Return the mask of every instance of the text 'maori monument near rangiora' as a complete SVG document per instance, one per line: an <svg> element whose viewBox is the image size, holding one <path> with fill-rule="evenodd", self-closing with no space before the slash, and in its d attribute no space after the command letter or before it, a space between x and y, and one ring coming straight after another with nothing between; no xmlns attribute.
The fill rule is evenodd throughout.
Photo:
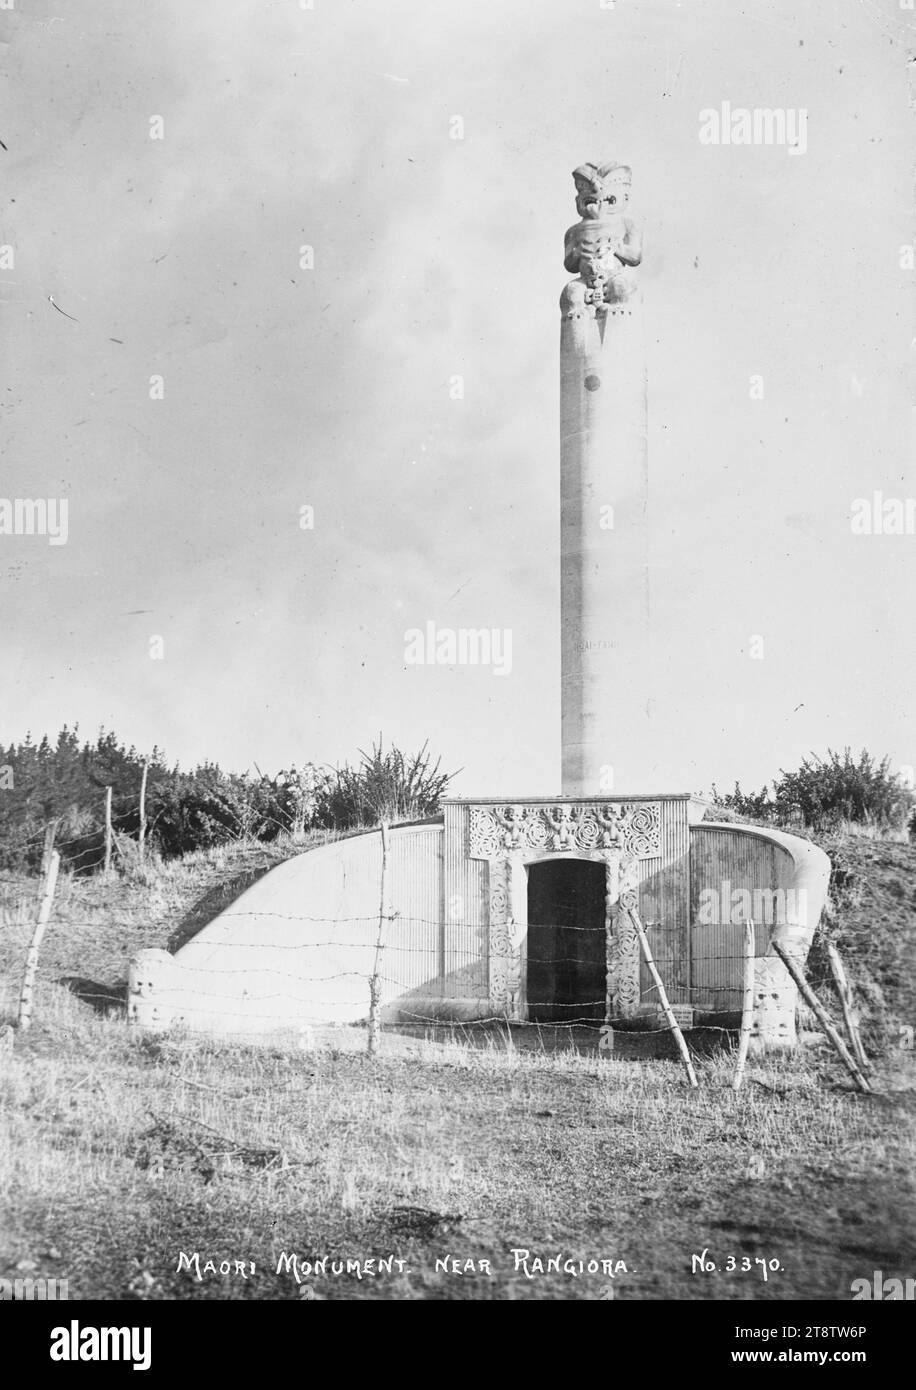
<svg viewBox="0 0 916 1390"><path fill-rule="evenodd" d="M176 952L143 951L132 961L128 1015L137 1026L272 1035L317 1024L354 1024L366 1019L381 918L384 966L380 973L382 1018L405 1025L497 1019L510 1023L583 1024L593 1028L659 1027L659 991L647 950L681 1026L734 1021L742 1006L744 924L755 921L754 1032L759 1047L794 1044L796 989L774 943L803 963L826 898L830 861L803 839L760 828L702 820L705 807L687 794L644 793L629 759L651 736L647 712L649 653L647 399L642 300L638 281L643 239L630 208L631 170L614 161L581 164L573 171L579 220L565 233L564 266L573 276L560 297L560 430L562 794L449 799L438 818L390 829L387 854L379 829L303 852L269 872Z"/></svg>

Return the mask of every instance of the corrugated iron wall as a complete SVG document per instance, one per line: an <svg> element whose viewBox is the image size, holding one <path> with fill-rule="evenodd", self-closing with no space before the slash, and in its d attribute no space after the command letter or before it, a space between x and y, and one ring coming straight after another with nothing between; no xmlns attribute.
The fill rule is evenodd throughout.
<svg viewBox="0 0 916 1390"><path fill-rule="evenodd" d="M487 993L488 883L488 870L486 862L467 858L470 809L467 804L449 804L444 809L444 882L445 904L443 935L443 997L449 999L479 999L484 1012Z"/></svg>
<svg viewBox="0 0 916 1390"><path fill-rule="evenodd" d="M279 866L227 908L175 955L182 976L178 984L179 1002L189 1018L229 1015L263 1028L291 1019L323 1019L344 1022L367 1016L370 979L374 966L381 897L381 833L376 831L303 853ZM392 829L390 840L388 899L395 916L384 924L381 970L383 1005L415 992L424 997L438 994L441 980L443 888L441 824Z"/></svg>
<svg viewBox="0 0 916 1390"><path fill-rule="evenodd" d="M686 799L662 799L661 804L661 859L641 861L639 900L641 917L647 929L647 937L670 1001L674 1003L690 1003L690 842ZM657 1003L657 994L644 963L641 968L640 984L642 1003Z"/></svg>
<svg viewBox="0 0 916 1390"><path fill-rule="evenodd" d="M792 857L782 846L741 830L706 828L702 823L691 828L690 905L693 1001L697 1008L728 1012L740 1010L742 1001L743 935L745 915L756 923L756 955L765 955L773 923L762 920L761 905L769 894L790 884L794 870Z"/></svg>
<svg viewBox="0 0 916 1390"><path fill-rule="evenodd" d="M387 978L382 997L388 1003L406 990L416 990L431 994L441 993L443 969L443 938L442 927L444 908L443 831L441 826L395 830L390 838L390 890L392 907L399 915L386 929L386 963L383 972ZM381 854L379 845L377 875L381 867Z"/></svg>

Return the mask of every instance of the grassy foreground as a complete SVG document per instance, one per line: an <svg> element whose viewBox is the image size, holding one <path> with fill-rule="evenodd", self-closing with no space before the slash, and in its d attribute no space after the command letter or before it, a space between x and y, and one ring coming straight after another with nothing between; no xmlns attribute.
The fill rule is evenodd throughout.
<svg viewBox="0 0 916 1390"><path fill-rule="evenodd" d="M94 1298L319 1298L548 1299L849 1299L851 1280L881 1268L885 1275L912 1276L916 1238L912 1091L903 1072L884 1068L882 1096L855 1095L828 1059L752 1067L745 1091L731 1094L729 1057L699 1060L700 1090L691 1093L677 1064L470 1047L386 1036L375 1064L358 1051L327 1045L314 1052L220 1045L198 1039L133 1037L119 1021L98 1018L66 991L46 984L39 1000L40 1023L17 1040L0 1081L0 1275L68 1276L71 1297ZM399 1258L389 1275L309 1277L302 1287L276 1265L283 1250L301 1260ZM573 1260L624 1261L627 1272L539 1273L532 1261L558 1255ZM718 1271L691 1274L691 1255L705 1250ZM199 1255L201 1273L178 1269L181 1252ZM340 1029L340 1042L362 1049L364 1034ZM207 1260L234 1262L229 1274L204 1272ZM528 1278L512 1249L530 1250ZM458 1261L445 1272L434 1263L448 1256Z"/></svg>

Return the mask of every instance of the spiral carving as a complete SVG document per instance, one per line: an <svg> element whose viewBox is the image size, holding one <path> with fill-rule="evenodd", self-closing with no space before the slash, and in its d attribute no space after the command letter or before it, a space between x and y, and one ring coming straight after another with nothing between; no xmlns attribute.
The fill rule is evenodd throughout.
<svg viewBox="0 0 916 1390"><path fill-rule="evenodd" d="M613 847L629 858L642 859L659 857L661 853L660 803L586 803L572 804L566 803L488 806L471 807L469 853L472 858L492 859L508 851L543 850L549 847L555 851L594 850Z"/></svg>

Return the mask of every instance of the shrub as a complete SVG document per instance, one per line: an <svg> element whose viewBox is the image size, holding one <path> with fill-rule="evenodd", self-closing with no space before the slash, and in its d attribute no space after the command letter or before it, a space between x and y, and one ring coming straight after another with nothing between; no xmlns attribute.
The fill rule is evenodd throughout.
<svg viewBox="0 0 916 1390"><path fill-rule="evenodd" d="M846 747L842 756L829 749L826 761L817 758L805 759L796 773L783 773L775 786L777 813L783 819L791 812L799 813L805 824L816 829L828 829L843 821L873 825L880 829L898 829L902 827L912 806L913 796L890 771L890 760L887 756L879 761L863 750L856 761Z"/></svg>
<svg viewBox="0 0 916 1390"><path fill-rule="evenodd" d="M433 815L450 778L431 762L426 746L410 757L393 746L385 752L381 741L356 766L320 771L311 763L283 770L275 776L227 773L209 762L187 772L168 766L157 748L146 758L103 729L94 743L80 744L77 730L64 728L53 745L46 737L36 746L30 738L0 750L4 781L0 805L0 869L35 870L40 863L46 825L55 822L57 845L64 864L75 873L91 873L103 866L106 787L111 787L115 866L130 868L130 846L139 836L139 793L144 763L148 769L146 800L149 851L169 858L243 839L272 841L285 832L300 840L312 828L346 829Z"/></svg>
<svg viewBox="0 0 916 1390"><path fill-rule="evenodd" d="M178 774L155 788L150 803L150 831L164 856L172 857L242 839L274 840L281 832L292 829L292 817L281 787L268 778L224 773L216 765L203 765L192 773Z"/></svg>
<svg viewBox="0 0 916 1390"><path fill-rule="evenodd" d="M737 781L732 794L721 794L713 783L711 796L715 806L735 813L736 817L745 820L771 823L773 819L774 804L766 788L756 795L743 793Z"/></svg>
<svg viewBox="0 0 916 1390"><path fill-rule="evenodd" d="M407 755L393 745L386 753L381 735L369 754L360 749L360 764L355 768L338 768L328 777L317 798L316 814L320 825L341 829L376 826L383 820L391 822L420 819L438 813L443 795L454 774L440 773L440 759L432 764L427 742L416 754Z"/></svg>
<svg viewBox="0 0 916 1390"><path fill-rule="evenodd" d="M772 785L772 794L765 788L757 795L745 795L736 782L734 793L722 797L713 785L713 799L717 805L724 806L749 819L782 826L800 826L818 833L838 828L843 822L872 827L880 831L898 831L914 824L914 795L891 770L889 758L876 759L864 749L855 760L847 746L842 755L828 748L826 760L814 755L803 760L797 771L789 773L782 770Z"/></svg>

